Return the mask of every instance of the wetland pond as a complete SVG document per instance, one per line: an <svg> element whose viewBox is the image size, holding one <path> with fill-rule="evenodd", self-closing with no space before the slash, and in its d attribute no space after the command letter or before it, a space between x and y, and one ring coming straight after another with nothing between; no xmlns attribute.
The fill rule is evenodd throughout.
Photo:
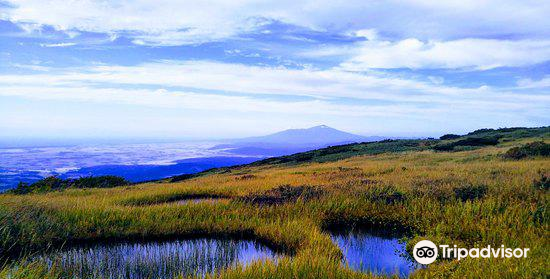
<svg viewBox="0 0 550 279"><path fill-rule="evenodd" d="M351 268L358 271L380 275L389 275L387 276L397 275L401 277L406 277L411 273L421 267L406 256L405 244L398 242L400 238L390 233L379 232L354 228L346 230L330 230L329 232L334 242L338 245L344 256L343 262Z"/></svg>
<svg viewBox="0 0 550 279"><path fill-rule="evenodd" d="M204 276L210 273L215 273L238 264L244 266L256 260L276 259L277 255L270 249L254 241L244 240L220 239L200 238L202 239L179 240L156 242L131 242L102 245L96 245L73 247L38 257L39 261L45 262L49 266L56 266L63 271L63 278L126 278L131 279L154 278L172 278L178 275L186 276L195 275Z"/></svg>
<svg viewBox="0 0 550 279"><path fill-rule="evenodd" d="M238 265L245 266L256 260L276 260L279 255L267 247L251 240L220 239L214 238L199 238L194 239L145 242L118 242L106 244L93 244L70 247L34 258L50 267L54 266L62 271L62 277L79 279L98 278L120 279L173 278L179 275L185 276L197 275L203 277L207 274L217 273L224 269ZM355 270L378 275L382 275L406 277L420 267L408 258L405 254L405 244L399 242L399 237L390 234L353 228L345 230L329 230L333 241L339 246L344 256L343 263Z"/></svg>

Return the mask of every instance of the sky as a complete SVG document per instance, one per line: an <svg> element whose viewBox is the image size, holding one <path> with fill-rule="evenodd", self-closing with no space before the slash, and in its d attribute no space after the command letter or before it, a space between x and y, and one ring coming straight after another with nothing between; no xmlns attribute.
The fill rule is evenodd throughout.
<svg viewBox="0 0 550 279"><path fill-rule="evenodd" d="M0 1L0 138L119 139L123 138L192 139L231 138L266 134L290 128L303 128L323 124L339 129L367 136L437 136L447 133L464 133L481 128L550 126L550 1L469 0L453 1L406 0L382 1L285 1L183 1L167 0L145 1L53 1L36 0Z"/></svg>

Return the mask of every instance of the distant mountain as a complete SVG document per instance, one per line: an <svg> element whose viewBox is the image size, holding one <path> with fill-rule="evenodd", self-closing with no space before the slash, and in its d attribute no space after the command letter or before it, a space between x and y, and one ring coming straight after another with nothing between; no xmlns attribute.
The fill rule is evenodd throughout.
<svg viewBox="0 0 550 279"><path fill-rule="evenodd" d="M331 162L357 156L385 154L390 153L418 151L433 150L438 150L438 152L445 152L461 150L471 150L479 148L484 148L488 146L494 146L492 142L487 142L480 144L479 140L472 141L472 139L488 139L498 138L497 145L510 147L520 145L526 142L540 141L547 142L550 140L550 126L529 128L520 127L491 129L482 129L462 135L455 139L447 140L425 138L423 139L391 139L374 142L351 144L322 148L305 152L284 156L268 158L251 163L250 166L260 166L284 164L296 164L316 162ZM225 168L213 169L199 173L192 177L198 177L211 174L224 173L231 171L235 167L229 167ZM442 149L441 146L453 147Z"/></svg>
<svg viewBox="0 0 550 279"><path fill-rule="evenodd" d="M365 137L341 131L324 125L303 129L291 129L264 136L254 137L232 140L226 144L216 146L215 148L227 148L233 153L245 155L280 156L324 147L332 145L338 145L357 142L367 142L376 141L384 139L383 137Z"/></svg>
<svg viewBox="0 0 550 279"><path fill-rule="evenodd" d="M237 142L252 142L275 143L298 145L309 144L321 144L345 142L359 142L371 140L373 139L341 131L324 125L320 125L314 127L303 129L292 129L286 130L265 136L251 137L237 140Z"/></svg>

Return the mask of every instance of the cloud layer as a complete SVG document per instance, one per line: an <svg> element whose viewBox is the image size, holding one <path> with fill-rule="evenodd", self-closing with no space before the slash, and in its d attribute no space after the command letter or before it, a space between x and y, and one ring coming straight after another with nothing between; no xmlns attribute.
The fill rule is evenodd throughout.
<svg viewBox="0 0 550 279"><path fill-rule="evenodd" d="M0 95L40 99L74 100L87 102L120 103L145 106L245 112L249 111L291 114L328 114L354 116L405 116L413 114L427 119L434 112L475 110L479 112L503 114L513 111L524 111L528 108L539 111L546 111L550 98L545 92L525 94L521 90L548 81L520 81L520 87L503 90L484 86L476 88L462 88L442 85L437 83L400 78L381 73L364 74L349 72L336 68L327 70L309 69L291 69L283 67L265 67L207 61L160 61L134 66L101 66L73 69L52 69L46 72L23 75L0 75Z"/></svg>
<svg viewBox="0 0 550 279"><path fill-rule="evenodd" d="M544 125L550 121L550 98L548 69L550 59L550 1L481 0L443 1L409 0L363 1L291 1L243 0L233 1L123 0L101 1L85 0L67 1L11 0L0 3L0 117L0 126L4 131L27 130L48 132L46 128L56 124L60 131L80 128L84 131L125 129L135 118L152 125L133 125L135 134L144 129L178 132L178 122L200 130L197 134L208 133L207 128L252 130L260 130L269 125L275 130L323 123L356 131L409 131L413 126L418 133L448 130L450 126L463 131L490 126ZM159 119L155 125L146 119Z"/></svg>
<svg viewBox="0 0 550 279"><path fill-rule="evenodd" d="M159 45L189 44L221 40L256 30L269 21L277 21L313 29L334 32L344 32L371 28L403 38L414 37L422 40L433 39L451 39L500 35L530 36L543 37L550 35L550 22L547 16L550 12L550 4L546 1L498 1L494 0L476 1L442 1L438 2L418 0L400 1L286 1L245 0L233 1L178 1L170 0L148 1L143 0L127 1L93 1L89 0L69 1L12 0L8 2L10 7L2 9L1 18L24 25L48 25L60 30L128 34L140 43Z"/></svg>
<svg viewBox="0 0 550 279"><path fill-rule="evenodd" d="M426 69L449 68L453 69L462 68L472 68L480 70L484 70L502 67L519 67L537 64L550 60L550 40L541 40L537 41L527 40L512 41L506 40L476 39L465 39L449 41L433 41L423 42L416 39L407 39L393 43L388 41L369 41L358 44L351 52L356 54L348 60L342 63L342 67L348 70L359 71L374 68L395 68ZM323 55L321 50L319 55ZM311 55L315 55L314 51Z"/></svg>

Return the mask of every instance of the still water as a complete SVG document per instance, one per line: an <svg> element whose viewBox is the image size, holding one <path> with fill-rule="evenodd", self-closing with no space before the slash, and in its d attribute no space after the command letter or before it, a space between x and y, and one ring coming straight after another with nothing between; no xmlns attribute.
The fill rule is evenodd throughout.
<svg viewBox="0 0 550 279"><path fill-rule="evenodd" d="M345 231L332 231L331 236L344 254L344 263L348 265L352 269L364 272L371 272L378 275L397 275L401 277L406 277L420 266L405 256L405 244L399 242L399 238L358 229L353 229Z"/></svg>
<svg viewBox="0 0 550 279"><path fill-rule="evenodd" d="M187 276L192 275L203 276L237 264L246 265L256 260L274 259L276 255L273 251L253 241L218 239L195 239L191 240L180 240L165 242L131 243L122 243L110 245L96 245L88 247L76 247L39 257L39 260L43 261L50 266L55 266L63 270L63 278L127 278L131 279L152 278L172 278L177 275Z"/></svg>

